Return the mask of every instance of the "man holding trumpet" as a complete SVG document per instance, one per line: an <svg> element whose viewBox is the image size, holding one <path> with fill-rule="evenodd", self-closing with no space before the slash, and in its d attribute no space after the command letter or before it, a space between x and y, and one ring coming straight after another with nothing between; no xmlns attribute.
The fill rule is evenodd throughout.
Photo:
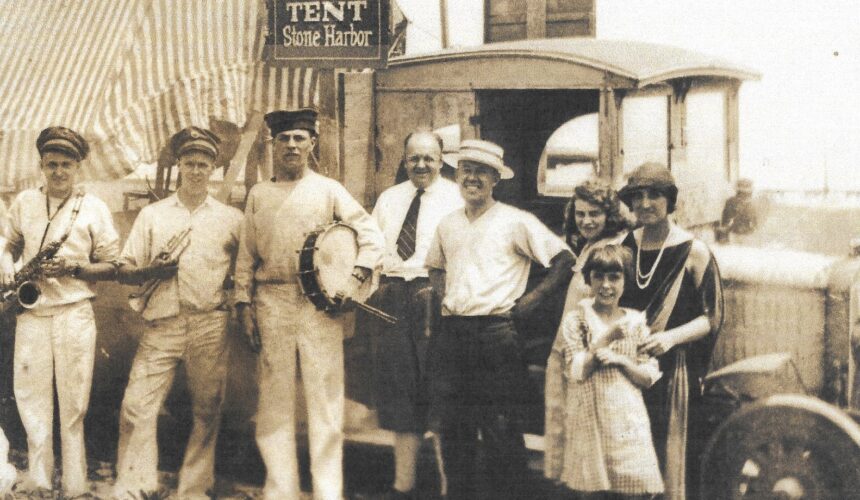
<svg viewBox="0 0 860 500"><path fill-rule="evenodd" d="M242 212L213 199L208 192L209 179L214 169L220 141L214 133L197 127L188 127L172 137L170 145L179 167L181 184L176 193L141 210L132 228L120 258L119 278L122 283L141 285L129 303L141 312L146 324L132 367L121 410L116 482L113 494L119 498L136 498L142 493L158 491L157 471L158 455L156 438L158 413L169 391L178 365L184 363L192 402L193 426L179 475L178 496L184 499L207 499L214 485L214 456L225 384L228 358L226 332L229 311L224 285L237 251Z"/></svg>

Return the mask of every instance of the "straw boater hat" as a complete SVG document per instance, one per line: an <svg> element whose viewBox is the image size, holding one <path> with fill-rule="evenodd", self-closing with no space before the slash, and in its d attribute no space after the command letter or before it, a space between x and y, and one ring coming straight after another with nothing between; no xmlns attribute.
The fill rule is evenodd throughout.
<svg viewBox="0 0 860 500"><path fill-rule="evenodd" d="M500 146L488 141L473 139L462 141L459 149L457 153L449 156L458 163L462 161L470 161L491 167L498 171L501 179L510 179L514 177L514 173L512 169L505 165L503 161L504 150Z"/></svg>
<svg viewBox="0 0 860 500"><path fill-rule="evenodd" d="M461 129L459 124L454 124L432 130L438 137L442 139L442 159L443 163L447 164L454 168L458 167L455 156L460 146L461 138Z"/></svg>

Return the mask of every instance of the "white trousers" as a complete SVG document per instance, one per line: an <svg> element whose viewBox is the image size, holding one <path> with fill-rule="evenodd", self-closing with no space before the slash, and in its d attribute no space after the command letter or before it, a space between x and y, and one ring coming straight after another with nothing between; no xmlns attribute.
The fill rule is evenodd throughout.
<svg viewBox="0 0 860 500"><path fill-rule="evenodd" d="M179 474L178 497L182 499L208 499L207 491L214 488L215 447L220 424L228 358L226 343L226 329L229 313L222 310L202 313L183 313L178 316L148 322L135 356L121 408L117 468L117 480L114 487L114 495L118 498L138 498L141 492L158 491L157 467L158 463L157 430L158 414L171 388L178 365L184 363L192 402L193 425Z"/></svg>
<svg viewBox="0 0 860 500"><path fill-rule="evenodd" d="M14 391L20 416L27 435L29 472L30 479L35 487L51 488L54 465L53 444L54 386L55 378L59 407L62 459L62 485L67 496L74 496L88 491L86 479L86 453L84 443L84 418L87 411L92 383L96 330L93 310L89 299L51 309L51 315L37 315L32 312L25 312L18 317L17 323L14 358Z"/></svg>
<svg viewBox="0 0 860 500"><path fill-rule="evenodd" d="M318 310L300 292L297 285L260 286L254 299L262 343L259 365L259 403L256 421L256 440L267 470L264 497L271 500L300 499L300 487L296 441L296 386L300 370L307 407L308 433L314 498L322 500L342 499L342 482L344 383L343 336L341 323Z"/></svg>

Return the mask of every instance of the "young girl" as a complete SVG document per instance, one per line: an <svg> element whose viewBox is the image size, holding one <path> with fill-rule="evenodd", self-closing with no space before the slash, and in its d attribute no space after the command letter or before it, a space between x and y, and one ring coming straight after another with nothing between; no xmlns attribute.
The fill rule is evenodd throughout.
<svg viewBox="0 0 860 500"><path fill-rule="evenodd" d="M619 245L608 245L592 251L583 267L583 275L594 297L585 299L562 319L563 326L555 341L548 365L547 382L547 435L554 437L546 442L545 471L548 478L558 481L584 498L647 498L663 492L663 484L651 436L649 421L641 390L651 386L661 376L655 359L637 351L637 347L649 334L643 314L618 306L631 260L630 252Z"/></svg>

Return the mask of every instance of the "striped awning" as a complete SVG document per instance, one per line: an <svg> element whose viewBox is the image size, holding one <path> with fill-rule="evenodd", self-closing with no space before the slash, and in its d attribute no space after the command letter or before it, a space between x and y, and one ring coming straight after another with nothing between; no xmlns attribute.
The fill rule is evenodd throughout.
<svg viewBox="0 0 860 500"><path fill-rule="evenodd" d="M51 125L65 125L80 132L91 142L92 154L84 163L86 179L108 179L121 177L143 163L154 162L170 135L188 125L208 127L210 118L229 121L242 128L250 111L265 111L317 104L317 74L311 69L268 66L260 60L266 12L263 1L231 0L73 0L37 2L29 0L0 0L0 131L0 188L18 190L40 181L35 140L40 130Z"/></svg>

